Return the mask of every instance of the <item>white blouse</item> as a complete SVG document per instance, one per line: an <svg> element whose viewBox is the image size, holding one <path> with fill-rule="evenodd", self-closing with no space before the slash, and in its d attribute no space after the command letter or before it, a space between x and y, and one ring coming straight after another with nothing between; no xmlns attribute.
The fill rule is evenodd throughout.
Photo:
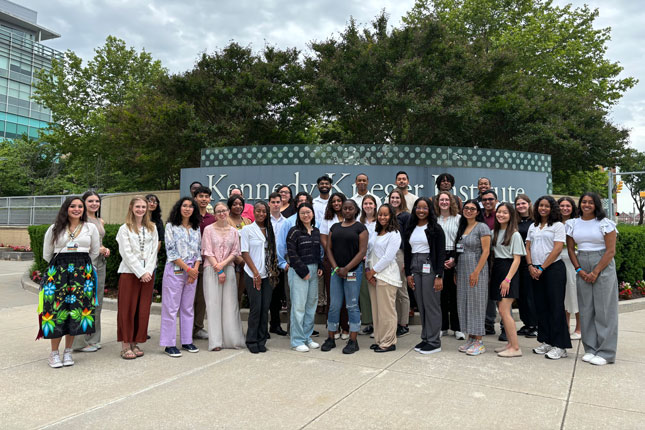
<svg viewBox="0 0 645 430"><path fill-rule="evenodd" d="M333 225L341 221L335 213L333 219L330 220L322 219L319 230L321 235L329 235L330 230Z"/></svg>
<svg viewBox="0 0 645 430"><path fill-rule="evenodd" d="M94 265L97 257L98 257L101 243L99 232L95 225L89 222L84 222L73 240L71 238L70 233L67 229L59 235L54 244L52 246L53 230L53 224L49 227L45 235L43 246L43 257L45 261L49 262L56 253L77 252L88 252ZM77 247L67 247L69 243L77 244Z"/></svg>
<svg viewBox="0 0 645 430"><path fill-rule="evenodd" d="M401 234L397 231L393 231L382 235L377 235L374 239L371 252L368 256L369 265L376 273L375 277L380 280L394 286L401 287L402 283L400 272L396 260L396 256L401 244Z"/></svg>
<svg viewBox="0 0 645 430"><path fill-rule="evenodd" d="M117 272L120 273L132 273L140 279L145 273L153 274L156 268L157 262L157 253L159 240L157 230L153 225L152 231L144 227L141 228L138 234L130 230L126 224L122 224L119 229L116 238L119 245L119 250L122 260Z"/></svg>
<svg viewBox="0 0 645 430"><path fill-rule="evenodd" d="M530 249L532 264L537 265L543 264L553 249L555 242L566 242L566 238L564 225L560 222L555 222L550 226L546 225L541 229L533 223L530 226L528 232L526 241L530 243ZM561 256L559 253L553 262L561 260Z"/></svg>
<svg viewBox="0 0 645 430"><path fill-rule="evenodd" d="M580 218L575 218L567 221L565 227L567 236L573 237L579 251L604 251L606 248L604 237L607 234L615 230L617 233L616 224L607 218L600 220L595 219L589 220L584 220Z"/></svg>
<svg viewBox="0 0 645 430"><path fill-rule="evenodd" d="M265 262L266 258L266 254L267 240L257 223L253 222L252 224L243 227L240 233L240 250L242 253L247 252L259 273L261 278L265 279L268 275ZM253 278L254 274L247 264L244 264L244 272L250 277Z"/></svg>
<svg viewBox="0 0 645 430"><path fill-rule="evenodd" d="M455 250L455 241L461 216L458 214L453 216L444 217L440 215L437 220L439 225L441 226L444 232L445 236L445 249L449 251Z"/></svg>

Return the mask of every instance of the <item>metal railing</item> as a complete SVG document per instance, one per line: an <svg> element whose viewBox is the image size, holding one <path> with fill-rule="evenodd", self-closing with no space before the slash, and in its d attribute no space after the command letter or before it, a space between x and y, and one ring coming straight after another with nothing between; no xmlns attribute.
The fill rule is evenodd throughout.
<svg viewBox="0 0 645 430"><path fill-rule="evenodd" d="M65 195L52 195L50 196L28 196L6 197L0 197L0 225L18 225L22 226L29 225L49 224L53 223L61 205L67 196Z"/></svg>

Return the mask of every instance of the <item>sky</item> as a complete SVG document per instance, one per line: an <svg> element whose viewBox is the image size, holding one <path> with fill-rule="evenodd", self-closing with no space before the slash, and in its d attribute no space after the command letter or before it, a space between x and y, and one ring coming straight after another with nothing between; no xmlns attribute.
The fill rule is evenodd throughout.
<svg viewBox="0 0 645 430"><path fill-rule="evenodd" d="M112 35L122 39L130 46L148 51L173 73L180 73L192 68L198 56L204 52L211 53L226 46L232 41L259 51L267 44L282 48L295 47L307 53L309 42L326 39L341 33L352 16L359 24L368 25L383 9L390 17L390 26L401 26L401 18L414 5L414 0L216 0L177 1L173 0L12 0L16 3L37 11L39 24L61 34L61 38L44 42L50 47L63 51L70 49L86 60L91 58L95 48L103 45L107 36ZM624 66L623 76L631 76L641 80L634 88L630 89L612 110L610 117L615 125L629 129L633 147L645 152L645 64L642 60L645 56L645 11L640 2L632 0L593 0L579 1L554 0L554 4L580 6L586 4L599 10L599 16L594 23L597 28L611 27L612 40L608 43L607 58ZM621 210L631 209L631 199L621 198Z"/></svg>

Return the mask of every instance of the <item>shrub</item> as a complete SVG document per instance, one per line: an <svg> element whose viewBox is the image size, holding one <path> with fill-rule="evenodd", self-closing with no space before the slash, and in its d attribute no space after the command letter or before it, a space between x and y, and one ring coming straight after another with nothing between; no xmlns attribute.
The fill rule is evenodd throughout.
<svg viewBox="0 0 645 430"><path fill-rule="evenodd" d="M643 279L645 274L645 254L643 251L643 244L645 244L645 227L621 224L617 226L619 233L617 239L615 260L618 280L632 283Z"/></svg>

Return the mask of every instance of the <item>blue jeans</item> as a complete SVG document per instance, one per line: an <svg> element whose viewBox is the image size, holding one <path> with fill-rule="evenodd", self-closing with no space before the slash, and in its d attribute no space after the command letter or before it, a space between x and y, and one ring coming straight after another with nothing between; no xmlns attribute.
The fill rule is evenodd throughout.
<svg viewBox="0 0 645 430"><path fill-rule="evenodd" d="M339 326L340 312L343 302L344 295L346 306L348 313L350 332L358 332L361 326L359 304L359 297L363 271L363 265L362 263L355 270L356 276L356 280L352 281L340 277L336 274L331 276L330 287L330 304L327 325L329 331L337 331Z"/></svg>
<svg viewBox="0 0 645 430"><path fill-rule="evenodd" d="M308 344L312 342L311 335L313 331L315 313L318 301L318 278L317 274L318 264L307 264L310 276L309 280L303 280L292 268L288 272L288 279L290 290L291 309L290 324L290 333L291 347L295 347Z"/></svg>

